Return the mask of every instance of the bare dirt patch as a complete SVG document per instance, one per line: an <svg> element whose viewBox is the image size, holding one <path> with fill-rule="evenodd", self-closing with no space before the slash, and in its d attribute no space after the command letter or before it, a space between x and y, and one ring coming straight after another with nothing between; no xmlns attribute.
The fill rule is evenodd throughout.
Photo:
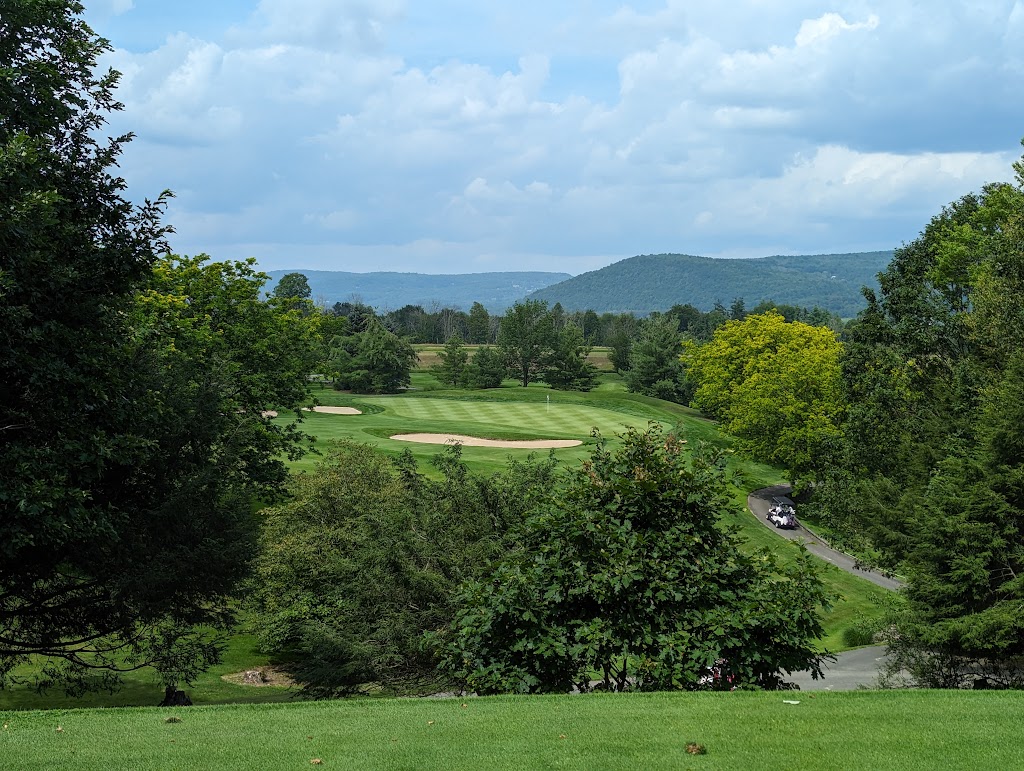
<svg viewBox="0 0 1024 771"><path fill-rule="evenodd" d="M444 444L457 442L465 446L501 448L534 449L563 448L579 446L583 443L578 440L502 440L488 439L462 435L426 433L395 434L389 438L393 440L432 444Z"/></svg>
<svg viewBox="0 0 1024 771"><path fill-rule="evenodd" d="M283 687L289 687L295 685L294 680L278 667L266 666L257 669L222 675L221 679L237 685L260 687L268 686Z"/></svg>
<svg viewBox="0 0 1024 771"><path fill-rule="evenodd" d="M342 415L359 415L363 413L359 410L352 407L318 405L314 407L310 408L309 407L303 408L306 411L313 411L319 413Z"/></svg>

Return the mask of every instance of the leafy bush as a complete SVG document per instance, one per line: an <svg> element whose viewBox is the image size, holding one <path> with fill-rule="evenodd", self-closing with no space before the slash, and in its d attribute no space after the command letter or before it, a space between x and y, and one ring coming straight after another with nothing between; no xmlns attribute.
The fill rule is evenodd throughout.
<svg viewBox="0 0 1024 771"><path fill-rule="evenodd" d="M488 576L465 583L455 603L458 608L454 626L434 639L446 649L444 667L479 693L591 691L591 673L599 673L599 688L650 690L746 687L785 688L782 672L809 669L820 673L821 656L812 644L822 631L818 611L830 603L816 569L806 552L790 565L779 564L768 552L753 558L740 551L736 531L719 525L719 515L731 507L721 454L703 447L691 453L684 442L653 427L644 433L631 428L620 451L608 452L603 441L552 504L526 522L522 548L509 554Z"/></svg>
<svg viewBox="0 0 1024 771"><path fill-rule="evenodd" d="M501 473L485 477L468 473L454 445L434 460L443 477L434 481L419 474L410 453L395 462L376 452L371 445L342 444L312 473L295 477L290 503L263 511L264 523L252 597L254 627L267 651L292 661L291 671L307 695L319 697L349 693L372 681L396 690L415 690L420 682L434 680L435 656L421 645L423 632L445 626L453 619L455 588L460 582L478 575L507 547L504 537L553 485L554 460L513 462Z"/></svg>

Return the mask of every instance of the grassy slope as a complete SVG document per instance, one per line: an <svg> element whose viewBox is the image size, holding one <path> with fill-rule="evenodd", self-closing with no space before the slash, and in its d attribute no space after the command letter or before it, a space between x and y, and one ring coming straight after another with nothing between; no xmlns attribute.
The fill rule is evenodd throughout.
<svg viewBox="0 0 1024 771"><path fill-rule="evenodd" d="M303 768L317 758L327 768L504 768L609 768L853 769L1024 768L1024 745L1019 740L1019 725L1024 716L1024 694L1009 692L932 692L867 692L803 694L755 693L643 694L426 700L357 700L300 704L193 708L185 710L135 709L105 711L35 712L2 715L5 726L0 732L0 768L23 769L198 768ZM704 744L708 754L692 757L685 752L688 741ZM181 723L163 722L170 715L179 716ZM783 699L798 699L799 705L784 704Z"/></svg>

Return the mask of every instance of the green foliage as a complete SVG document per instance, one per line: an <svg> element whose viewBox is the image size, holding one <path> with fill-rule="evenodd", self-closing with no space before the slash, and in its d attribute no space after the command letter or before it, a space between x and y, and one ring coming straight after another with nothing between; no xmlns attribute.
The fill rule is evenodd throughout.
<svg viewBox="0 0 1024 771"><path fill-rule="evenodd" d="M491 335L491 322L489 314L486 308L480 302L474 302L468 315L468 342L475 344L486 344L492 342Z"/></svg>
<svg viewBox="0 0 1024 771"><path fill-rule="evenodd" d="M457 334L451 337L445 345L444 350L437 353L442 363L432 368L437 378L442 384L456 388L468 387L472 373L468 369L469 354L466 349L465 344L461 336Z"/></svg>
<svg viewBox="0 0 1024 771"><path fill-rule="evenodd" d="M498 346L510 371L517 377L524 388L528 386L530 381L539 375L552 352L556 341L554 319L545 302L534 300L526 300L515 304L506 313L502 321L498 338Z"/></svg>
<svg viewBox="0 0 1024 771"><path fill-rule="evenodd" d="M799 322L787 323L779 313L771 312L728 322L717 330L709 343L693 349L687 355L688 376L695 385L694 404L708 414L721 419L727 430L739 439L741 447L764 461L784 466L794 482L820 477L836 452L832 449L840 440L839 424L843 413L839 361L841 345L831 329L810 326Z"/></svg>
<svg viewBox="0 0 1024 771"><path fill-rule="evenodd" d="M123 197L124 182L110 173L130 136L102 141L106 113L121 107L112 97L118 74L93 75L98 60L110 47L80 20L79 2L3 2L0 42L0 300L0 427L0 459L6 472L0 502L0 684L30 654L44 658L39 685L61 685L71 692L116 687L119 670L155 666L167 683L190 678L217 657L219 645L210 632L231 622L227 598L245 569L252 548L251 493L272 494L285 474L278 456L294 435L261 419L260 410L289 404L306 383L293 380L292 359L268 362L260 356L277 352L277 338L246 344L238 326L262 319L268 323L246 329L248 335L277 332L277 325L260 316L261 305L246 290L250 276L232 275L229 287L189 281L154 255L167 251L161 218L165 197L137 208Z"/></svg>
<svg viewBox="0 0 1024 771"><path fill-rule="evenodd" d="M819 307L845 318L851 317L864 307L861 286L877 287L876 275L892 258L892 251L851 254L800 256L775 256L752 259L721 259L675 254L646 255L636 256L546 287L529 295L528 299L562 304L567 311L628 312L644 315L682 304L689 304L708 311L723 297L742 297L750 307L769 300L801 307Z"/></svg>
<svg viewBox="0 0 1024 771"><path fill-rule="evenodd" d="M572 322L564 324L557 336L553 351L546 359L546 366L542 374L543 380L557 390L590 391L596 384L597 368L586 359L592 349L585 341L582 329Z"/></svg>
<svg viewBox="0 0 1024 771"><path fill-rule="evenodd" d="M476 351L468 368L468 376L471 387L481 389L497 388L501 386L507 372L505 361L498 349L492 346L481 346Z"/></svg>
<svg viewBox="0 0 1024 771"><path fill-rule="evenodd" d="M285 275L280 278L273 290L273 296L279 299L306 299L310 297L311 293L307 277L303 273L293 272Z"/></svg>
<svg viewBox="0 0 1024 771"><path fill-rule="evenodd" d="M479 693L589 691L594 671L600 678L599 688L649 690L785 686L782 672L809 668L818 672L822 658L812 643L822 632L817 608L829 604L820 579L807 554L784 566L766 554L754 559L741 552L734 530L718 526L719 515L732 507L720 455L703 448L691 454L683 442L652 427L646 432L629 430L620 449L610 453L600 440L589 462L571 474L568 486L545 511L529 518L523 534L524 548L511 553L485 578L465 584L457 601L459 612L447 643L446 667Z"/></svg>
<svg viewBox="0 0 1024 771"><path fill-rule="evenodd" d="M649 319L642 324L642 336L630 349L630 366L625 375L625 382L629 391L684 404L690 395L683 363L680 358L682 350L677 320L674 316L667 315Z"/></svg>
<svg viewBox="0 0 1024 771"><path fill-rule="evenodd" d="M1024 524L1024 460L1019 439L1024 393L1024 365L1016 336L1024 327L1024 306L1018 293L1024 286L1024 169L1018 162L1016 185L996 184L954 202L931 220L917 240L897 251L891 266L880 277L880 293L868 293L869 306L849 328L850 341L841 366L849 405L841 463L817 493L835 529L883 550L890 563L900 563L908 578L905 605L890 616L893 680L901 681L898 669L910 673L910 682L938 687L964 687L981 678L991 686L1024 686L1024 632L1019 613L1024 555L1020 549Z"/></svg>
<svg viewBox="0 0 1024 771"><path fill-rule="evenodd" d="M365 330L348 336L335 338L332 343L328 361L331 370L335 375L335 387L341 390L351 390L357 393L396 393L410 385L410 373L418 357L410 342L389 331L376 318L367 320Z"/></svg>
<svg viewBox="0 0 1024 771"><path fill-rule="evenodd" d="M554 461L513 463L503 472L489 476L471 475L461 462L459 447L452 447L434 460L442 479L434 480L420 476L409 454L394 463L367 445L342 444L314 472L296 477L290 503L264 511L264 525L253 590L254 626L268 651L292 660L291 670L309 696L328 696L355 691L371 682L407 691L435 679L433 653L422 648L422 633L445 626L454 615L454 588L463 580L478 574L503 548L503 537L551 486Z"/></svg>

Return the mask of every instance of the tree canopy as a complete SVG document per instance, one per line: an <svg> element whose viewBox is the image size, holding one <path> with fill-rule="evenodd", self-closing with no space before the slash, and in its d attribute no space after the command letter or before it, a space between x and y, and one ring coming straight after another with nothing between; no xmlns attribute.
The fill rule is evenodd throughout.
<svg viewBox="0 0 1024 771"><path fill-rule="evenodd" d="M0 22L0 316L0 462L5 470L0 503L0 686L18 663L35 654L46 661L39 684L61 683L71 692L114 685L120 669L154 665L168 683L189 678L218 656L213 630L231 622L228 600L254 547L250 497L278 492L285 473L279 457L295 434L264 421L261 410L292 406L306 385L298 376L301 333L286 339L283 358L277 333L292 334L289 319L258 300L263 279L246 268L204 271L195 261L159 260L169 229L160 222L165 197L135 207L124 197L125 183L110 172L129 136L100 141L106 114L120 107L112 96L118 74L93 75L98 60L110 47L82 22L79 2L4 2Z"/></svg>
<svg viewBox="0 0 1024 771"><path fill-rule="evenodd" d="M695 388L692 402L706 413L722 420L726 429L740 440L741 446L759 458L786 467L792 479L799 481L823 469L834 455L834 446L839 440L844 404L841 391L839 358L842 347L834 331L797 322L787 323L781 314L770 312L727 322L715 331L710 342L698 348L691 348L686 357L687 373Z"/></svg>
<svg viewBox="0 0 1024 771"><path fill-rule="evenodd" d="M811 558L805 554L790 565L780 564L766 554L755 559L740 550L735 531L719 524L720 515L732 507L720 455L703 448L691 453L684 442L653 427L645 432L629 430L620 449L610 452L600 440L590 460L571 475L567 488L525 523L522 549L511 552L488 576L468 582L459 594L457 618L448 638L447 667L479 693L589 691L594 672L602 689L670 690L754 686L770 688L785 687L785 673L808 668L819 673L822 657L813 644L822 631L817 609L829 603Z"/></svg>
<svg viewBox="0 0 1024 771"><path fill-rule="evenodd" d="M502 321L498 338L498 345L510 371L519 379L522 386L527 387L531 381L539 375L554 348L556 337L554 319L545 302L537 300L525 300L513 305L506 313Z"/></svg>
<svg viewBox="0 0 1024 771"><path fill-rule="evenodd" d="M900 566L907 573L906 603L898 607L890 620L893 667L909 673L916 684L962 687L983 678L990 684L1017 687L1024 685L1024 630L1019 612L1024 559L1019 546L1024 538L1024 458L1019 440L1024 374L1019 338L1024 329L1024 163L1017 162L1015 184L991 184L948 205L929 222L918 238L897 251L890 266L880 275L879 292L867 291L868 306L849 327L849 341L841 361L843 387L848 406L838 463L815 493L822 515L835 532L855 546L874 549L885 564Z"/></svg>
<svg viewBox="0 0 1024 771"><path fill-rule="evenodd" d="M449 447L433 461L441 479L432 479L420 474L410 454L393 462L367 445L341 444L312 472L293 479L291 501L266 510L252 598L253 624L267 649L291 662L291 670L309 696L329 696L357 691L370 682L401 690L417 690L419 682L435 683L436 652L423 645L423 634L449 624L455 613L455 589L462 580L479 574L508 547L508 536L553 483L555 466L552 460L511 463L504 471L490 475L473 474L462 464L459 446Z"/></svg>

